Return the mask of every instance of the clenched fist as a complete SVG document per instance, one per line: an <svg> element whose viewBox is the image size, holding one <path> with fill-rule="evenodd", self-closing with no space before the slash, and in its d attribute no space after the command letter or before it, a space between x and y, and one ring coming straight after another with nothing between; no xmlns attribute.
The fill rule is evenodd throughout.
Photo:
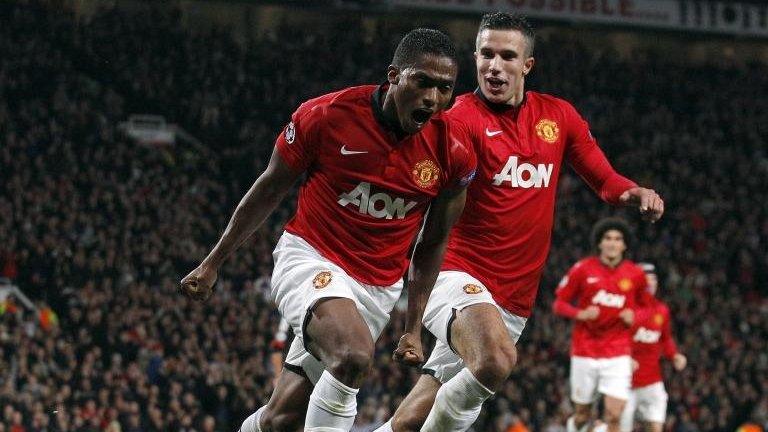
<svg viewBox="0 0 768 432"><path fill-rule="evenodd" d="M418 366L424 362L424 358L420 336L414 335L410 333L405 333L400 339L397 347L393 355L394 360L408 366Z"/></svg>
<svg viewBox="0 0 768 432"><path fill-rule="evenodd" d="M626 308L622 310L621 310L619 314L619 317L627 327L631 327L633 325L635 316L633 309Z"/></svg>
<svg viewBox="0 0 768 432"><path fill-rule="evenodd" d="M582 321L591 321L597 319L600 313L600 308L594 305L589 305L589 306L579 311L576 316L576 319Z"/></svg>
<svg viewBox="0 0 768 432"><path fill-rule="evenodd" d="M198 301L205 301L212 295L217 277L217 270L206 266L201 265L195 269L182 279L180 285L180 289L181 293L191 299Z"/></svg>

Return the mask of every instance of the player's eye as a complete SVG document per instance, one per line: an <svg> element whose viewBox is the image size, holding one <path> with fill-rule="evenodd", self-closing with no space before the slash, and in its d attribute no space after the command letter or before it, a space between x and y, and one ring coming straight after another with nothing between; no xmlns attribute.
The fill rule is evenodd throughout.
<svg viewBox="0 0 768 432"><path fill-rule="evenodd" d="M494 53L492 51L488 50L482 50L481 53L482 58L487 59L491 59L494 57Z"/></svg>
<svg viewBox="0 0 768 432"><path fill-rule="evenodd" d="M513 52L509 53L505 53L502 55L502 59L506 61L509 61L514 59L517 58L517 54Z"/></svg>

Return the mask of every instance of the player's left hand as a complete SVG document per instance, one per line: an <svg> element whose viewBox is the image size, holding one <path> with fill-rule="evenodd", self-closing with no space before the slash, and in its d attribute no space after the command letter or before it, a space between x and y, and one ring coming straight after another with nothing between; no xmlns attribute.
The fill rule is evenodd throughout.
<svg viewBox="0 0 768 432"><path fill-rule="evenodd" d="M624 323L627 327L631 327L633 325L634 321L634 311L631 309L627 308L622 310L619 313L619 317Z"/></svg>
<svg viewBox="0 0 768 432"><path fill-rule="evenodd" d="M676 371L681 371L685 368L687 364L687 360L686 356L680 353L676 353L673 357L673 365Z"/></svg>
<svg viewBox="0 0 768 432"><path fill-rule="evenodd" d="M624 192L619 199L624 205L631 206L636 206L645 220L652 222L659 220L662 216L664 212L664 201L654 190L641 187L634 187Z"/></svg>
<svg viewBox="0 0 768 432"><path fill-rule="evenodd" d="M407 366L419 366L424 362L424 358L420 336L415 335L411 333L405 333L400 339L393 355L393 359Z"/></svg>

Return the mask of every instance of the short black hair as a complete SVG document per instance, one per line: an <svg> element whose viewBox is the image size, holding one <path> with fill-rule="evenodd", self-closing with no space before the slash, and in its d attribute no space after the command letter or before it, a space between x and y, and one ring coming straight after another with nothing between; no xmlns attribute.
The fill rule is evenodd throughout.
<svg viewBox="0 0 768 432"><path fill-rule="evenodd" d="M432 54L438 56L445 56L451 59L454 63L458 64L458 59L455 46L448 35L438 30L426 28L417 28L407 33L400 41L395 51L392 61L392 65L402 69L412 66L425 54Z"/></svg>
<svg viewBox="0 0 768 432"><path fill-rule="evenodd" d="M592 238L594 247L598 247L604 235L607 231L614 230L618 231L622 233L625 244L629 248L632 242L631 235L632 234L629 226L627 222L620 218L610 217L599 220L594 226L592 230Z"/></svg>
<svg viewBox="0 0 768 432"><path fill-rule="evenodd" d="M521 32L526 39L528 47L528 56L533 56L535 41L535 33L533 27L524 15L516 14L512 14L504 12L489 12L482 16L478 30L478 35L484 30L516 30Z"/></svg>

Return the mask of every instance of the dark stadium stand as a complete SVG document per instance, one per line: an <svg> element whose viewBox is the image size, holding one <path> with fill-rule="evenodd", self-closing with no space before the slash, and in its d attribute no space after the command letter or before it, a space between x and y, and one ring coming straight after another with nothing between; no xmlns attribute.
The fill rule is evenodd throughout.
<svg viewBox="0 0 768 432"><path fill-rule="evenodd" d="M302 100L354 83L375 82L383 75L397 33L372 40L351 37L364 23L351 18L328 33L299 32L287 25L240 45L223 27L193 32L183 25L180 12L142 8L132 12L107 8L80 22L73 12L32 2L1 2L0 17L0 273L22 289L40 308L51 306L59 324L38 325L40 317L15 303L0 302L0 431L232 431L269 397L272 385L271 342L280 318L268 301L272 247L293 208L293 196L225 267L215 296L203 306L179 296L176 282L197 264L225 226L233 207L264 166L276 134ZM681 65L642 49L626 60L606 49L554 35L538 43L533 87L571 100L586 117L617 169L658 189L668 204L665 219L654 225L642 224L634 213L605 207L570 169L561 181L553 246L534 315L519 344L519 362L511 379L486 405L473 431L561 431L571 409L567 389L569 325L549 312L557 280L574 261L588 252L588 230L597 218L616 213L632 221L640 244L632 257L656 262L662 271L661 297L670 303L678 342L690 365L683 373L667 373L670 399L667 431L733 431L748 420L768 429L768 299L768 66L749 62L739 66ZM355 431L370 431L387 419L415 380L418 371L403 369L389 359L403 325L403 314L395 310L391 324L377 344L377 364L360 393ZM183 145L161 148L135 145L115 129L130 113L162 114L201 140L210 149L205 154ZM460 91L472 89L472 65L463 66ZM460 49L471 53L472 40L461 40Z"/></svg>

